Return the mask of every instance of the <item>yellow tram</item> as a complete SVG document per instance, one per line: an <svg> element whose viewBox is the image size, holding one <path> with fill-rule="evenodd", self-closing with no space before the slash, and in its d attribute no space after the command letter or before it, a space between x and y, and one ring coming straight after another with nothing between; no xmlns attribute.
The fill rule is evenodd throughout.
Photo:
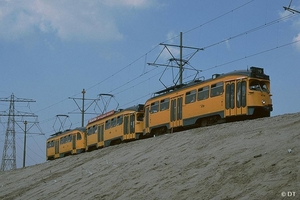
<svg viewBox="0 0 300 200"><path fill-rule="evenodd" d="M85 128L83 127L79 127L71 130L67 130L63 132L59 132L52 135L51 136L51 137L47 139L46 144L46 159L48 160L52 160L58 158L63 157L74 154L78 154L85 151L86 143Z"/></svg>
<svg viewBox="0 0 300 200"><path fill-rule="evenodd" d="M87 130L87 137L86 150L89 151L96 149L120 143L123 141L127 141L136 139L140 138L143 132L143 105L139 103L139 105L128 108L123 110L115 111L111 111L99 116L95 117L88 121Z"/></svg>
<svg viewBox="0 0 300 200"><path fill-rule="evenodd" d="M264 74L263 68L251 67L250 70L241 70L223 74L214 74L211 79L203 81L201 80L196 80L192 82L178 86L174 86L155 93L157 95L145 102L144 130L144 134L149 135L163 133L177 129L194 126L204 126L223 121L231 121L250 118L254 118L270 116L272 109L272 103L270 89L270 80L268 75Z"/></svg>

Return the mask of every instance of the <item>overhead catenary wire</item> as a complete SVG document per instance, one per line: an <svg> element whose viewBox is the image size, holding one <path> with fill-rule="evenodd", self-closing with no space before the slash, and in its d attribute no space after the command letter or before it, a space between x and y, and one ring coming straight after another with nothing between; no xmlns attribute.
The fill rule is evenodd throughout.
<svg viewBox="0 0 300 200"><path fill-rule="evenodd" d="M244 32L220 41L204 47L205 48L210 48L217 45L225 42L229 40L234 39L243 35L246 35L258 30L263 29L261 28L267 27L282 21L288 18L293 16L291 15L285 17L271 21L263 25L254 28ZM160 45L156 45L156 46L146 53L139 57L135 60L129 64L125 66L120 70L112 74L106 78L95 84L90 87L86 89L89 90L101 84L120 73L131 66L138 61L143 58L147 61L147 58L148 54L158 47ZM225 16L237 10L246 6L255 1L251 0L237 7L218 16L212 19L193 28L183 32L184 33L188 33L193 31L201 27ZM133 79L126 82L126 83L116 87L113 89L109 92L113 92L135 81ZM245 57L237 59L233 61L228 62L228 63L237 62L237 61L251 57L255 56L254 55L250 55ZM45 108L46 109L58 104L68 99L64 99L59 102ZM227 63L223 63L210 68L215 68L219 66L223 66L227 64ZM172 38L165 41L165 42L175 38L179 36L179 35ZM138 77L143 77L144 73L143 74ZM133 86L128 87L131 88L135 86ZM124 90L129 90L125 88ZM144 65L144 69L145 71L145 67ZM204 69L207 70L209 69ZM119 92L120 93L123 91Z"/></svg>
<svg viewBox="0 0 300 200"><path fill-rule="evenodd" d="M230 14L235 11L240 9L255 1L256 0L252 0L250 1L249 1L239 6L238 6L235 8L220 15L197 26L191 29L184 32L183 33L185 34L195 30L204 26L205 25L206 25L229 14Z"/></svg>
<svg viewBox="0 0 300 200"><path fill-rule="evenodd" d="M211 70L212 69L223 66L239 61L252 57L260 55L271 51L285 47L291 45L295 44L300 42L300 40L295 40L295 41L288 43L283 44L278 46L267 49L253 54L247 55L243 57L233 60L220 64L216 65L212 67L207 68L202 70L203 71Z"/></svg>
<svg viewBox="0 0 300 200"><path fill-rule="evenodd" d="M89 90L101 84L123 71L138 61L144 57L145 57L145 61L147 59L147 55L150 53L160 45L158 44L144 54L136 59L132 62L116 72L115 72L106 78L99 82L87 88L86 90ZM182 33L187 33L197 29L212 22L225 16L239 9L244 7L249 4L255 1L256 0L251 0L239 6L218 16L191 29L187 31L186 31ZM59 104L69 99L70 98L66 98L62 100L61 100L56 103L50 105L44 108L37 111L35 112L40 112L50 108ZM161 43L163 43L167 42L177 37L179 37L179 35L172 38L170 38ZM77 95L81 93L77 93L77 94L72 95L72 97Z"/></svg>
<svg viewBox="0 0 300 200"><path fill-rule="evenodd" d="M236 35L212 44L205 46L204 49L210 48L216 46L225 42L251 33L261 29L267 27L285 20L294 16L291 13L290 15L271 21L262 25L238 34ZM223 63L202 70L205 71L219 67L220 67L252 57L266 53L290 45L300 42L298 40L293 42L284 44L274 47L255 53L248 55ZM135 63L140 60L144 58L146 64L148 54L160 45L157 45L145 54L144 54L129 64L125 66L120 70L112 74L106 78L92 86L87 88L87 91L101 84L120 73L127 69ZM142 74L126 82L126 83L116 87L109 92L117 91L117 90L134 82L137 78L141 78L149 72L155 70L156 68L145 73L145 64L144 66L144 70ZM182 33L188 33L195 30L228 14L232 13L235 9L225 13L194 28ZM152 94L150 93L136 98L132 101L128 102L124 102L123 106L129 105L131 103L144 98ZM151 78L156 77L154 76L149 78L134 85L124 89L116 94L119 94L133 88L135 86L143 83ZM59 104L69 99L67 98L62 100L49 106L37 111L40 112L50 108ZM252 0L241 6L237 8L244 7L255 0ZM52 119L47 119L41 122L46 123L54 119L55 118L50 118ZM79 93L73 96L80 94Z"/></svg>
<svg viewBox="0 0 300 200"><path fill-rule="evenodd" d="M277 19L256 27L248 30L244 32L238 34L234 36L228 37L228 38L212 44L208 45L202 48L205 49L221 44L233 39L235 39L237 38L248 34L259 30L275 24L288 19L295 16L294 14L290 14L290 15L285 16Z"/></svg>

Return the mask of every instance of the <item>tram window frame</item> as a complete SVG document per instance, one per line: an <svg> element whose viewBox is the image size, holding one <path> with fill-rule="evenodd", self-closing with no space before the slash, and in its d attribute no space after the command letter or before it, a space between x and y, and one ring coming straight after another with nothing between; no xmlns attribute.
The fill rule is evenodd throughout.
<svg viewBox="0 0 300 200"><path fill-rule="evenodd" d="M246 81L242 81L237 83L236 94L237 98L236 99L237 108L246 107L246 95L247 83Z"/></svg>
<svg viewBox="0 0 300 200"><path fill-rule="evenodd" d="M81 132L77 132L77 140L81 140L82 138L81 134L79 133Z"/></svg>
<svg viewBox="0 0 300 200"><path fill-rule="evenodd" d="M159 110L159 101L154 101L156 102L151 103L150 109L150 113L157 113Z"/></svg>
<svg viewBox="0 0 300 200"><path fill-rule="evenodd" d="M210 97L214 97L222 95L224 91L224 82L217 82L219 83L212 84L210 90Z"/></svg>
<svg viewBox="0 0 300 200"><path fill-rule="evenodd" d="M144 113L137 113L136 116L136 120L139 121L143 121L144 119Z"/></svg>
<svg viewBox="0 0 300 200"><path fill-rule="evenodd" d="M116 126L118 126L122 124L123 124L123 115L121 115L117 117L116 122L117 123Z"/></svg>
<svg viewBox="0 0 300 200"><path fill-rule="evenodd" d="M185 104L193 103L196 102L196 89L186 92L185 99Z"/></svg>
<svg viewBox="0 0 300 200"><path fill-rule="evenodd" d="M111 127L115 127L117 123L116 117L115 117L111 119Z"/></svg>
<svg viewBox="0 0 300 200"><path fill-rule="evenodd" d="M65 142L65 137L66 136L60 138L60 144L64 144Z"/></svg>
<svg viewBox="0 0 300 200"><path fill-rule="evenodd" d="M198 89L198 96L197 100L199 101L204 100L209 98L209 86L205 86L203 87Z"/></svg>
<svg viewBox="0 0 300 200"><path fill-rule="evenodd" d="M246 107L247 103L247 98L246 94L247 90L247 82L246 81L242 81L242 87L241 85L242 89L242 105L241 103L242 107Z"/></svg>
<svg viewBox="0 0 300 200"><path fill-rule="evenodd" d="M266 81L262 81L254 79L251 79L249 82L249 89L253 91L259 91L263 92L270 93L270 91L268 87L268 83Z"/></svg>
<svg viewBox="0 0 300 200"><path fill-rule="evenodd" d="M169 106L170 98L165 98L167 99L162 99L160 102L160 111L168 110L169 108Z"/></svg>
<svg viewBox="0 0 300 200"><path fill-rule="evenodd" d="M93 131L93 127L92 126L88 128L87 133L88 136L94 134L92 133Z"/></svg>
<svg viewBox="0 0 300 200"><path fill-rule="evenodd" d="M110 124L111 120L106 120L105 125L105 130L109 129L111 126L111 122Z"/></svg>
<svg viewBox="0 0 300 200"><path fill-rule="evenodd" d="M48 141L47 146L47 148L50 148L54 146L54 144L53 139L52 141Z"/></svg>

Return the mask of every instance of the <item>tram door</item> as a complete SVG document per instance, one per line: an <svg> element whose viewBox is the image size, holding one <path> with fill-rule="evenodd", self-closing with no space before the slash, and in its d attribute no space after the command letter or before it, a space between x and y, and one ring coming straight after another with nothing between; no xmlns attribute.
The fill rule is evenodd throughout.
<svg viewBox="0 0 300 200"><path fill-rule="evenodd" d="M55 154L58 154L59 152L59 140L55 140Z"/></svg>
<svg viewBox="0 0 300 200"><path fill-rule="evenodd" d="M104 124L102 124L98 126L98 143L103 141L104 139Z"/></svg>
<svg viewBox="0 0 300 200"><path fill-rule="evenodd" d="M235 79L234 81L230 81L226 82L225 87L225 110L226 116L234 116L238 113L236 113L235 96Z"/></svg>
<svg viewBox="0 0 300 200"><path fill-rule="evenodd" d="M170 128L182 126L182 110L183 98L182 96L180 97L176 97L171 99L171 106L170 115L170 119L171 125L170 123Z"/></svg>
<svg viewBox="0 0 300 200"><path fill-rule="evenodd" d="M226 82L225 91L225 112L226 116L231 116L242 115L247 114L246 105L246 81L244 80L234 80Z"/></svg>
<svg viewBox="0 0 300 200"><path fill-rule="evenodd" d="M124 123L123 130L124 134L123 135L123 139L135 139L135 116L133 112L132 114L126 115L124 115Z"/></svg>
<svg viewBox="0 0 300 200"><path fill-rule="evenodd" d="M236 84L236 99L237 115L243 115L247 114L246 95L246 91L247 89L246 84L246 80L242 79L243 80L238 80Z"/></svg>
<svg viewBox="0 0 300 200"><path fill-rule="evenodd" d="M76 134L73 135L72 144L73 150L75 150L73 153L76 153L76 138Z"/></svg>

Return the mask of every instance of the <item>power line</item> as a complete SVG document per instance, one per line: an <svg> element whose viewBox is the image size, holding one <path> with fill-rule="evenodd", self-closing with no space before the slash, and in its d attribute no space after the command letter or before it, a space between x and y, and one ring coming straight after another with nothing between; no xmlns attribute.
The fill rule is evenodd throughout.
<svg viewBox="0 0 300 200"><path fill-rule="evenodd" d="M299 42L300 42L300 40L295 40L295 41L278 46L268 49L246 56L230 61L226 62L222 64L217 65L213 67L212 67L202 70L203 71L211 70L212 69L226 65L239 61L262 54L281 48L291 45L295 44Z"/></svg>
<svg viewBox="0 0 300 200"><path fill-rule="evenodd" d="M123 71L138 61L144 57L145 57L145 61L146 59L148 54L150 53L159 46L159 44L155 46L150 50L132 62L125 66L120 70L119 70L101 81L93 85L85 90L87 91L97 86L111 78ZM187 33L199 28L214 21L231 13L255 1L256 0L252 0L248 2L239 6L218 16L204 23L189 30L182 33ZM67 100L69 98L65 98L65 99L46 107L42 109L37 111L38 112L48 109L54 106ZM163 43L167 42L177 37L179 37L179 35L165 41L161 43ZM81 93L76 93L78 94L72 95L75 96Z"/></svg>
<svg viewBox="0 0 300 200"><path fill-rule="evenodd" d="M269 22L268 23L254 28L244 32L228 38L226 40L222 40L218 42L212 44L205 47L203 48L209 48L227 41L253 32L269 26L284 20L285 19L287 19L287 17L283 18L277 19L276 20ZM139 57L137 59L125 66L120 70L114 73L101 81L90 87L87 90L91 89L97 86L125 70L126 69L131 66L138 61L143 58L147 59L148 54L158 47L160 45L156 45L156 46L146 53ZM215 21L235 11L248 5L253 2L255 0L251 0L243 4L212 19L202 24L184 32L182 33L188 33L199 28L204 26L205 25ZM124 87L124 85L128 85L129 83L133 82L133 79L115 88L110 91L114 91L119 88ZM67 99L64 99L59 102L47 107L41 110L44 110L51 107L56 105L66 100ZM175 37L165 41L165 42L175 38ZM139 76L142 77L143 75ZM132 88L132 87L133 86L129 87ZM177 37L180 35L176 36ZM241 59L236 59L239 60Z"/></svg>
<svg viewBox="0 0 300 200"><path fill-rule="evenodd" d="M275 24L285 20L289 18L296 16L292 14L289 15L285 16L275 20L269 22L264 24L248 30L244 32L240 33L236 35L220 41L209 45L202 48L205 49L206 49L220 44L228 41L248 34L259 30Z"/></svg>
<svg viewBox="0 0 300 200"><path fill-rule="evenodd" d="M114 73L108 77L104 79L96 84L88 88L87 90L89 90L97 86L98 85L99 85L109 79L113 77L126 69L141 59L158 47L160 45L157 45L154 47L146 53L139 57L135 60L121 69Z"/></svg>
<svg viewBox="0 0 300 200"><path fill-rule="evenodd" d="M246 2L246 3L239 6L233 9L218 16L210 20L209 20L206 22L193 28L189 30L184 32L184 33L188 33L195 30L196 29L197 29L214 21L227 15L243 7L244 7L249 4L255 1L256 0L252 0L248 2Z"/></svg>
<svg viewBox="0 0 300 200"><path fill-rule="evenodd" d="M9 112L2 112L1 116L8 116L8 120L7 125L5 137L3 152L1 166L1 171L11 170L12 169L16 169L16 142L15 137L16 133L15 129L15 125L18 124L15 118L18 117L37 117L37 115L30 113L20 112L15 109L15 103L27 102L27 103L31 102L35 102L34 100L30 99L21 98L17 98L13 93L10 97L6 98L0 98L0 101L5 102L10 102L9 108ZM26 129L25 127L24 147L24 160L25 162L26 136ZM25 121L26 122L25 126L26 127L27 122Z"/></svg>

